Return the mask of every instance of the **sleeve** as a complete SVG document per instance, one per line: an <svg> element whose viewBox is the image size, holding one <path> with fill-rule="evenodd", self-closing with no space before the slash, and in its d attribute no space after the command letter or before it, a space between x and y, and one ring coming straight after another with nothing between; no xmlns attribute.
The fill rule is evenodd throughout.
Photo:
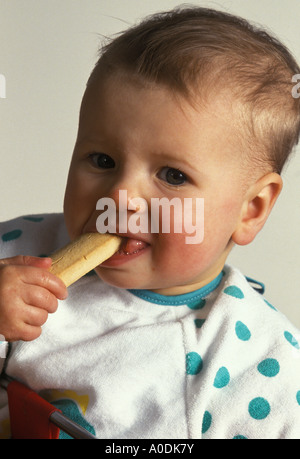
<svg viewBox="0 0 300 459"><path fill-rule="evenodd" d="M38 215L24 216L5 222L0 222L0 259L11 257L18 255L47 256L60 247L70 241L65 227L63 214L40 214Z"/></svg>

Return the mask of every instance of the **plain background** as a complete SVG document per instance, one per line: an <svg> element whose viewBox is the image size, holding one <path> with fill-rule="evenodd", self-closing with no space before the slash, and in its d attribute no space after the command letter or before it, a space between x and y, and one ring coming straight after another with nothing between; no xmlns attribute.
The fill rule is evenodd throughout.
<svg viewBox="0 0 300 459"><path fill-rule="evenodd" d="M6 98L0 98L0 150L1 158L0 181L0 222L22 215L49 212L61 212L66 180L77 129L79 106L86 82L96 60L98 48L103 38L120 32L149 14L179 6L181 1L165 0L0 0L0 74L4 75L6 83ZM253 243L245 247L236 247L230 256L229 261L239 267L246 275L262 281L266 286L266 298L286 315L300 328L300 292L299 271L300 246L299 242L300 212L300 193L299 189L300 167L299 147L283 175L285 185L279 200L263 230ZM189 4L213 7L239 15L264 26L283 41L300 62L300 4L299 0L234 0L202 1L190 1Z"/></svg>

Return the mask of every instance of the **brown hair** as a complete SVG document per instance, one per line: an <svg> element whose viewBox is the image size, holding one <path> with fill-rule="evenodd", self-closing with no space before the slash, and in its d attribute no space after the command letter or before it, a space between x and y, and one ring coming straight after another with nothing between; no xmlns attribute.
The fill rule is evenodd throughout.
<svg viewBox="0 0 300 459"><path fill-rule="evenodd" d="M191 98L202 92L202 96L226 86L236 98L239 118L247 134L244 138L252 159L276 172L280 173L290 153L299 140L300 122L300 99L292 98L292 75L300 73L297 63L285 46L265 31L249 24L246 20L220 11L198 7L178 8L171 11L153 15L122 33L102 48L100 57L90 77L88 84L99 74L107 75L121 71L136 75L147 81L165 85L169 88Z"/></svg>

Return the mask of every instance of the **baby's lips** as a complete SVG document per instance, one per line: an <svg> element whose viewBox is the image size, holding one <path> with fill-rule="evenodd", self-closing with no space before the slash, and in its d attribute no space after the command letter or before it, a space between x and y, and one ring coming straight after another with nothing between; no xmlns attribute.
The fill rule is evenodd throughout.
<svg viewBox="0 0 300 459"><path fill-rule="evenodd" d="M130 238L124 238L123 241L121 248L119 251L121 253L131 254L141 250L147 247L149 244L144 241L136 239Z"/></svg>

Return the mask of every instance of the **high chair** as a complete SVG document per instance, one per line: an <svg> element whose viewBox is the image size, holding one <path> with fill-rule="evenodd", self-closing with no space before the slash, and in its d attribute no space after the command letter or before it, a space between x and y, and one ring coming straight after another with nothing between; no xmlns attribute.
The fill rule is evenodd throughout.
<svg viewBox="0 0 300 459"><path fill-rule="evenodd" d="M96 439L95 436L79 425L65 416L59 409L52 405L26 386L2 373L0 381L0 386L7 391L8 399L12 439L59 439L60 429L74 439Z"/></svg>

